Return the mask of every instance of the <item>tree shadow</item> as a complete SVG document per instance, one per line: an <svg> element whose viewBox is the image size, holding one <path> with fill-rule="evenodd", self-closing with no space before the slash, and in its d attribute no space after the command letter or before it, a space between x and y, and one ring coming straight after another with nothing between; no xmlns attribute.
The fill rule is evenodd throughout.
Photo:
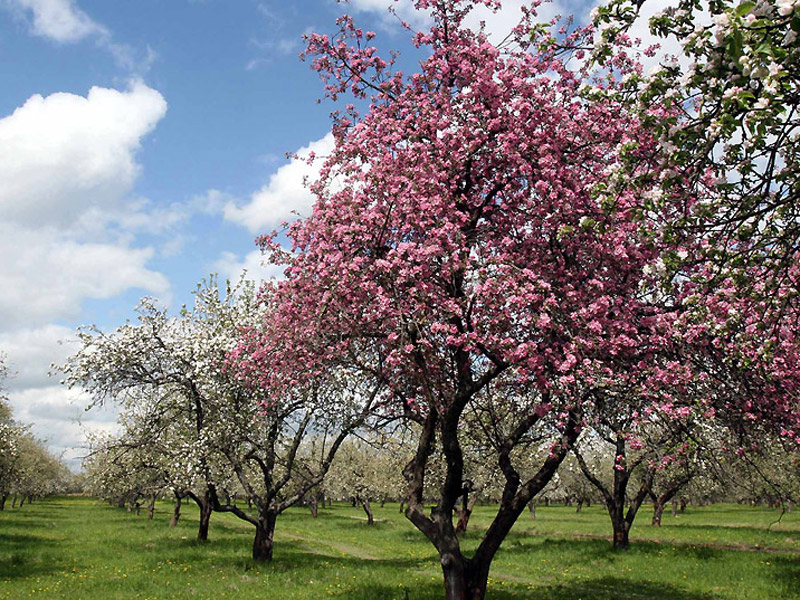
<svg viewBox="0 0 800 600"><path fill-rule="evenodd" d="M571 581L566 583L534 588L536 593L530 597L539 597L551 600L574 600L579 597L585 600L696 600L713 600L718 597L709 593L699 593L691 591L663 582L654 582L632 581L628 579L607 576L583 581Z"/></svg>
<svg viewBox="0 0 800 600"><path fill-rule="evenodd" d="M800 598L800 557L783 555L773 555L769 559L773 567L773 578L781 583L785 588L787 593L786 598Z"/></svg>
<svg viewBox="0 0 800 600"><path fill-rule="evenodd" d="M717 596L706 593L697 593L664 583L634 582L627 579L611 577L603 577L583 581L552 585L541 585L504 582L501 584L496 581L490 584L486 596L486 600L518 600L522 598L556 600L574 600L579 598L583 600L716 600ZM372 582L358 586L335 597L345 597L355 600L441 600L444 591L441 583L432 581L421 585L409 586L391 586Z"/></svg>
<svg viewBox="0 0 800 600"><path fill-rule="evenodd" d="M50 558L50 554L56 544L52 541L42 537L11 533L1 533L0 538L0 580L9 579L21 579L46 575L58 571L59 567Z"/></svg>

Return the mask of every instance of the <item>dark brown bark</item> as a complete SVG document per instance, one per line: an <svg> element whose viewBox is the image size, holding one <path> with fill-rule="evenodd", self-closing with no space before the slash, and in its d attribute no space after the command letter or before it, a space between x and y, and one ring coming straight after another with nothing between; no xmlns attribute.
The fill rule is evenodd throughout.
<svg viewBox="0 0 800 600"><path fill-rule="evenodd" d="M661 526L662 517L665 506L665 503L656 501L654 501L654 508L652 520L652 526Z"/></svg>
<svg viewBox="0 0 800 600"><path fill-rule="evenodd" d="M171 528L175 527L178 523L181 515L181 511L182 503L183 496L175 492L175 501L174 505L173 514L169 526Z"/></svg>
<svg viewBox="0 0 800 600"><path fill-rule="evenodd" d="M371 507L369 499L366 497L359 497L359 501L361 505L367 516L367 521L368 525L374 525L374 516Z"/></svg>
<svg viewBox="0 0 800 600"><path fill-rule="evenodd" d="M254 561L264 562L271 561L273 554L273 542L275 526L277 516L274 512L268 511L259 516L256 526L256 531L253 544L252 556Z"/></svg>
<svg viewBox="0 0 800 600"><path fill-rule="evenodd" d="M199 496L191 491L187 492L187 496L192 499L199 508L200 514L198 532L197 541L207 541L211 515L214 509L214 504L212 500L212 492L211 488L207 488L203 495Z"/></svg>
<svg viewBox="0 0 800 600"><path fill-rule="evenodd" d="M313 518L318 518L318 511L319 507L317 495L313 495L310 500L309 505L310 510Z"/></svg>
<svg viewBox="0 0 800 600"><path fill-rule="evenodd" d="M591 484L601 493L611 520L613 536L612 541L614 549L626 549L629 545L629 531L642 504L649 493L650 487L650 479L646 479L634 497L630 501L626 512L627 490L633 467L625 461L626 447L625 436L617 435L613 482L610 489L592 473L581 454L576 449L574 453L582 471Z"/></svg>
<svg viewBox="0 0 800 600"><path fill-rule="evenodd" d="M12 508L16 508L17 500L17 494L14 494L12 500Z"/></svg>
<svg viewBox="0 0 800 600"><path fill-rule="evenodd" d="M199 522L198 535L197 537L198 541L207 541L208 537L212 508L211 503L206 501L199 505L200 511L200 518Z"/></svg>
<svg viewBox="0 0 800 600"><path fill-rule="evenodd" d="M1 496L0 497L0 511L4 510L6 502L8 496L9 495L5 494Z"/></svg>
<svg viewBox="0 0 800 600"><path fill-rule="evenodd" d="M407 466L404 473L409 485L407 516L417 528L425 534L439 553L447 600L482 600L486 593L490 566L497 551L529 501L550 481L580 432L577 415L571 414L567 429L553 453L546 459L534 477L523 483L511 460L511 452L520 439L536 424L536 418L526 419L508 439L499 456L499 465L506 481L497 514L472 557L468 558L462 554L453 521L454 508L458 499L463 496L463 459L456 429L458 422L457 415L449 414L441 418L432 410L425 418L415 457ZM447 471L444 484L440 489L439 501L428 517L422 503L426 465L436 439L437 430L447 465Z"/></svg>
<svg viewBox="0 0 800 600"><path fill-rule="evenodd" d="M148 507L148 516L149 520L153 520L154 518L155 507L156 499L156 495L154 494L151 498Z"/></svg>
<svg viewBox="0 0 800 600"><path fill-rule="evenodd" d="M469 521L477 499L477 494L469 495L465 493L462 500L462 505L456 527L456 534L460 535L467 531Z"/></svg>

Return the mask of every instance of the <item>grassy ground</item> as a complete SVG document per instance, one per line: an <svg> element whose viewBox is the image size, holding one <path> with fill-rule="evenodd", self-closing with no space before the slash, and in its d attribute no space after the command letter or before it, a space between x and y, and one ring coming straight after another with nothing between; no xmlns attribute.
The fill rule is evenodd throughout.
<svg viewBox="0 0 800 600"><path fill-rule="evenodd" d="M325 509L315 521L306 510L294 509L278 519L274 562L260 566L249 560L251 528L229 515L213 515L209 543L195 542L197 511L187 506L178 528L167 528L171 506L159 505L154 521L84 498L59 498L0 512L0 599L40 598L45 599L289 599L344 598L358 600L432 600L442 597L441 575L431 546L408 524L395 505L376 509L376 525L368 528L359 511L346 505ZM522 598L555 600L644 599L694 600L739 599L800 599L800 513L791 513L774 525L778 512L728 505L689 510L675 518L666 513L662 528L649 526L649 510L645 508L632 532L632 547L624 553L610 550L608 518L597 505L578 514L566 507L539 508L536 522L524 515L503 546L493 566L488 597L499 600ZM491 517L491 507L477 507L465 545L473 545Z"/></svg>

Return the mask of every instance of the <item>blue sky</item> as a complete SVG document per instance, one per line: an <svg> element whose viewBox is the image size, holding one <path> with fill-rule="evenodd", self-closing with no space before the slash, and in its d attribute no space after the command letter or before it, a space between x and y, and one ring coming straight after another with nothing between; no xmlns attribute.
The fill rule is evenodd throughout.
<svg viewBox="0 0 800 600"><path fill-rule="evenodd" d="M114 411L82 413L86 398L62 388L47 372L51 362L61 363L75 346L67 342L77 326L92 323L109 330L124 322L142 295L153 295L173 308L188 300L196 283L211 272L234 278L247 266L253 277L274 275L274 270L260 268L253 237L268 231L297 211L308 213L311 201L302 181L314 168L286 158L286 154L312 149L323 155L330 146L330 102L316 103L323 89L316 74L298 59L304 31L335 32L334 19L344 12L354 13L362 27L379 31L378 46L407 48L406 35L385 10L392 0L353 0L349 5L319 0L0 0L0 214L0 346L14 375L4 383L17 416L76 466L85 429L113 429ZM472 15L472 24L488 18L487 30L498 40L516 23L521 0L507 0L501 15ZM402 16L422 26L426 17L412 13L406 0L395 5ZM550 4L543 13L569 12L564 6Z"/></svg>

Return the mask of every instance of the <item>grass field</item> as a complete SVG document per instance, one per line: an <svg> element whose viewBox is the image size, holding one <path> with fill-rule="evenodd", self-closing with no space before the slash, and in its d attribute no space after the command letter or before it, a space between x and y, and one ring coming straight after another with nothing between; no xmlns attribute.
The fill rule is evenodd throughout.
<svg viewBox="0 0 800 600"><path fill-rule="evenodd" d="M250 559L251 528L229 515L213 515L209 543L195 542L197 512L187 505L178 528L168 529L171 505L159 505L154 521L86 498L58 498L0 512L0 599L42 598L85 599L289 599L343 598L359 600L418 600L442 598L441 575L432 548L398 511L397 504L375 509L377 522L369 528L358 510L341 504L321 511L316 520L304 509L293 509L278 519L274 562L256 565ZM632 548L623 552L612 552L608 538L610 527L602 506L594 506L579 513L568 507L539 507L536 522L524 515L499 552L493 566L488 597L495 599L527 598L548 600L649 599L669 600L758 599L800 599L800 513L790 513L774 525L778 511L725 505L694 509L674 518L666 513L662 527L651 527L646 506L632 532ZM475 544L479 530L490 521L492 507L477 507L465 545Z"/></svg>

